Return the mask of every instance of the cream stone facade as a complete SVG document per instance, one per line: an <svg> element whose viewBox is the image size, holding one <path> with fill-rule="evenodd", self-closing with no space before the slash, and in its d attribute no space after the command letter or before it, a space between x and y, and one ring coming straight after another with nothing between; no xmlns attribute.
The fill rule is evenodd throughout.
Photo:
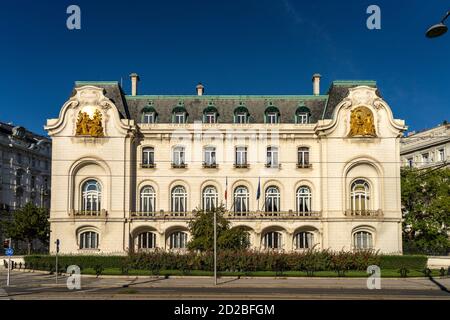
<svg viewBox="0 0 450 320"><path fill-rule="evenodd" d="M225 204L232 227L243 227L248 231L251 247L256 250L272 249L289 251L310 248L329 248L333 250L375 249L385 253L401 254L402 250L400 192L400 138L405 128L404 121L394 119L390 106L380 97L375 81L334 81L327 94L320 96L316 77L314 95L282 96L216 96L203 94L203 85L194 96L177 96L137 95L138 76L134 74L133 95L125 95L117 82L77 82L71 98L63 105L58 118L47 120L46 129L53 140L51 219L51 252L55 251L55 240L60 239L61 253L113 253L124 254L130 250L153 249L183 250L190 237L187 225L197 209ZM84 112L92 117L96 110L100 111L103 136L78 135L77 127L83 124L79 114ZM361 125L371 121L376 134L350 136L352 121ZM359 107L368 108L371 118L352 119L352 111Z"/></svg>

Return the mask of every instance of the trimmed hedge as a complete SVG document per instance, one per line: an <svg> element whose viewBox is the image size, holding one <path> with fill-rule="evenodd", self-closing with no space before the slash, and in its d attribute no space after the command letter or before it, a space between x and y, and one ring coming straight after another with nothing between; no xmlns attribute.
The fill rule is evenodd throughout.
<svg viewBox="0 0 450 320"><path fill-rule="evenodd" d="M272 271L279 273L286 271L304 271L312 274L316 271L334 271L341 275L350 270L356 270L365 271L369 265L378 265L382 269L397 269L405 268L413 270L422 270L426 268L427 256L383 256L371 251L349 252L334 252L327 250L321 251L310 251L290 253L247 251L218 251L218 271L239 272ZM190 252L183 254L157 250L152 252L142 253L136 253L124 256L93 255L95 256L67 255L59 256L59 269L63 270L70 265L78 265L82 270L89 268L99 270L100 265L103 269L112 268L120 268L123 274L127 274L129 270L146 270L156 274L163 270L180 270L187 275L192 270L209 271L213 269L213 255L209 253L200 253ZM47 255L33 255L25 257L26 267L30 269L54 271L55 257Z"/></svg>
<svg viewBox="0 0 450 320"><path fill-rule="evenodd" d="M427 257L419 255L405 255L403 256L381 256L380 265L379 265L381 269L399 269L404 268L408 269L421 270L425 269L427 266Z"/></svg>

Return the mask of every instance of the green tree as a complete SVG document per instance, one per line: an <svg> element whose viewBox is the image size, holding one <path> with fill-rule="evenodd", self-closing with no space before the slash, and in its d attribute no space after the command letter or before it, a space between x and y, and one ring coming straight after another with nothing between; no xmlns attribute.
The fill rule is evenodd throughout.
<svg viewBox="0 0 450 320"><path fill-rule="evenodd" d="M28 254L31 254L31 245L33 240L36 238L48 246L49 241L50 225L48 220L49 216L48 210L36 206L31 203L27 203L23 208L16 210L13 214L11 219L6 219L1 222L3 231L6 237L11 237L12 239L26 242L28 247Z"/></svg>
<svg viewBox="0 0 450 320"><path fill-rule="evenodd" d="M189 227L192 238L188 245L188 249L202 251L212 251L214 246L214 214L216 214L217 228L217 246L219 249L240 250L247 249L249 245L248 233L242 227L230 228L230 222L224 217L225 211L224 206L221 206L212 211L199 210L195 215L194 219L189 222Z"/></svg>
<svg viewBox="0 0 450 320"><path fill-rule="evenodd" d="M450 169L448 168L423 170L404 168L401 173L401 186L402 208L404 220L403 225L403 233L406 250L419 251L429 254L435 254L439 253L444 254L450 249L449 233L450 223Z"/></svg>

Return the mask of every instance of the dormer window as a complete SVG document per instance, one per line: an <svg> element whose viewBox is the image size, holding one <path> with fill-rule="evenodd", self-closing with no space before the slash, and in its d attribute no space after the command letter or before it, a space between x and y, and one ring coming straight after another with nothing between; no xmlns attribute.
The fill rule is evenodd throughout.
<svg viewBox="0 0 450 320"><path fill-rule="evenodd" d="M280 122L280 114L279 109L272 105L268 107L265 112L265 123L272 124L276 124Z"/></svg>
<svg viewBox="0 0 450 320"><path fill-rule="evenodd" d="M182 124L187 123L187 118L188 114L182 102L179 102L177 106L172 110L172 123L177 124Z"/></svg>
<svg viewBox="0 0 450 320"><path fill-rule="evenodd" d="M157 123L156 122L156 118L157 114L155 109L151 106L147 106L149 107L145 107L142 111L142 123L147 124Z"/></svg>
<svg viewBox="0 0 450 320"><path fill-rule="evenodd" d="M217 109L211 104L203 111L203 122L205 123L214 124L212 123L217 123L218 113Z"/></svg>
<svg viewBox="0 0 450 320"><path fill-rule="evenodd" d="M305 106L301 106L297 108L295 116L296 120L295 118L297 124L305 124L309 123L310 119L310 110Z"/></svg>
<svg viewBox="0 0 450 320"><path fill-rule="evenodd" d="M247 108L241 103L240 106L235 109L234 114L234 123L238 124L242 124L250 122L249 121L249 112Z"/></svg>

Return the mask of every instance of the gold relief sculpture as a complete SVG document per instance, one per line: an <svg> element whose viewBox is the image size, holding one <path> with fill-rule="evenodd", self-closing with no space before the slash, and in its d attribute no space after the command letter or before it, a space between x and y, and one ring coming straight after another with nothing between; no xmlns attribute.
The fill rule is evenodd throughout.
<svg viewBox="0 0 450 320"><path fill-rule="evenodd" d="M361 106L362 107L358 107L351 111L350 122L350 130L349 137L360 136L367 136L376 137L376 133L375 129L373 113L369 108Z"/></svg>
<svg viewBox="0 0 450 320"><path fill-rule="evenodd" d="M79 112L76 127L76 136L85 136L100 137L104 136L102 124L102 115L100 111L96 110L94 114L92 120L89 116L87 112Z"/></svg>

